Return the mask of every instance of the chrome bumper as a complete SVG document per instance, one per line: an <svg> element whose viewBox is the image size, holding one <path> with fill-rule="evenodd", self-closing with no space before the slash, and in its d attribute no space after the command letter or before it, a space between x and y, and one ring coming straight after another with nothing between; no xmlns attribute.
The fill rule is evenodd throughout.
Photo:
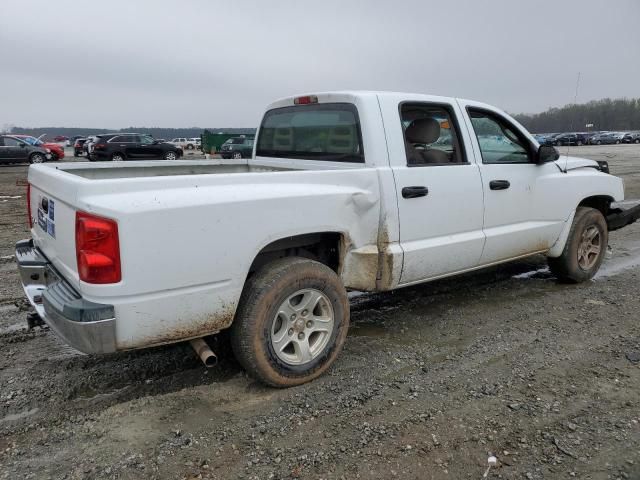
<svg viewBox="0 0 640 480"><path fill-rule="evenodd" d="M38 314L58 336L71 346L85 353L108 353L116 350L115 337L115 314L113 306L91 302L84 299L62 278L31 240L24 240L16 243L16 259L25 294Z"/></svg>

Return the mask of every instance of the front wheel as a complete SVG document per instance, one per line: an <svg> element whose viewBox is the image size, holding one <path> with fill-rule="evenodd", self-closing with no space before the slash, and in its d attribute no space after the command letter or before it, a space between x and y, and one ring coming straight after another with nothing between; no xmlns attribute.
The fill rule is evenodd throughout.
<svg viewBox="0 0 640 480"><path fill-rule="evenodd" d="M242 159L242 153L240 152L234 152L232 156L233 159Z"/></svg>
<svg viewBox="0 0 640 480"><path fill-rule="evenodd" d="M166 160L175 160L178 158L176 153L172 151L169 151L165 153L163 158Z"/></svg>
<svg viewBox="0 0 640 480"><path fill-rule="evenodd" d="M112 161L117 162L124 161L124 155L120 153L114 153L111 158Z"/></svg>
<svg viewBox="0 0 640 480"><path fill-rule="evenodd" d="M349 304L345 288L334 271L321 263L303 258L289 257L270 262L249 278L245 286L231 331L231 340L234 353L239 362L251 376L270 386L285 387L299 385L312 380L324 373L335 361L344 344L349 324Z"/></svg>
<svg viewBox="0 0 640 480"><path fill-rule="evenodd" d="M620 140L616 140L615 144L616 142L616 144L620 144Z"/></svg>
<svg viewBox="0 0 640 480"><path fill-rule="evenodd" d="M600 267L604 258L608 244L608 228L603 214L597 209L586 207L578 207L571 228L565 247L561 255L556 258L549 258L548 261L551 272L561 281L567 283L580 283L590 279L596 274Z"/></svg>
<svg viewBox="0 0 640 480"><path fill-rule="evenodd" d="M45 161L45 156L40 153L33 153L29 158L29 160L31 164L35 164L44 163Z"/></svg>

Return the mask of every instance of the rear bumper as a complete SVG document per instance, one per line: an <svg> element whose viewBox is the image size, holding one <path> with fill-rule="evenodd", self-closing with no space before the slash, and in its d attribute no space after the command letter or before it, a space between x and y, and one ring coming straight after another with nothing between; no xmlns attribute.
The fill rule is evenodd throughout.
<svg viewBox="0 0 640 480"><path fill-rule="evenodd" d="M116 350L115 331L115 314L113 306L91 302L82 298L58 273L43 254L33 244L33 240L24 240L16 243L16 257L20 276L26 296L38 314L58 336L71 346L85 353L108 353Z"/></svg>

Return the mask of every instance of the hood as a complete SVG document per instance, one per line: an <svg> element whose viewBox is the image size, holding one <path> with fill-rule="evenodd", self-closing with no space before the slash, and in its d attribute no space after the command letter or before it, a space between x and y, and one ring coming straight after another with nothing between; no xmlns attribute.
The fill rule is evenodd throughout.
<svg viewBox="0 0 640 480"><path fill-rule="evenodd" d="M563 170L571 170L584 167L594 167L598 168L598 163L594 160L583 158L570 156L561 154L560 158L554 162Z"/></svg>

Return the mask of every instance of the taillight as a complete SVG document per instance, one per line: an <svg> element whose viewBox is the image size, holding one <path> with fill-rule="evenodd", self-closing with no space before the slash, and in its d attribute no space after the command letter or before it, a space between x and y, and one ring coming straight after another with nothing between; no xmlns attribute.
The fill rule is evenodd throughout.
<svg viewBox="0 0 640 480"><path fill-rule="evenodd" d="M307 96L303 96L294 98L294 104L297 105L302 105L313 104L318 103L318 97L314 95L311 95Z"/></svg>
<svg viewBox="0 0 640 480"><path fill-rule="evenodd" d="M30 209L31 207L31 187L30 183L27 183L26 197L27 205L27 215L28 219L29 229L32 229L33 225L33 218L32 218Z"/></svg>
<svg viewBox="0 0 640 480"><path fill-rule="evenodd" d="M94 149L96 150L100 150L106 148L106 144L102 143L98 143L94 145Z"/></svg>
<svg viewBox="0 0 640 480"><path fill-rule="evenodd" d="M113 220L82 212L76 212L76 253L79 278L86 283L99 284L118 283L121 279L121 273L118 230L117 223Z"/></svg>

